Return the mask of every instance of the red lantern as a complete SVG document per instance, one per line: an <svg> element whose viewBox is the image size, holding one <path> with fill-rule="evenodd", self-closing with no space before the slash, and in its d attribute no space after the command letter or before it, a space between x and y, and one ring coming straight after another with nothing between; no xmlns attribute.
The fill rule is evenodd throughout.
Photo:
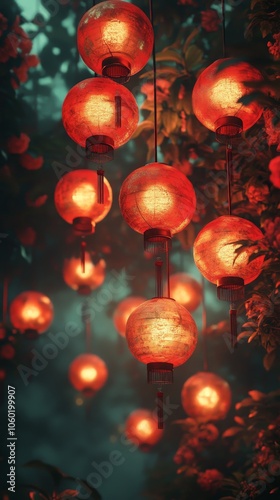
<svg viewBox="0 0 280 500"><path fill-rule="evenodd" d="M72 258L64 260L63 273L63 277L66 284L74 290L76 290L81 294L86 295L91 293L91 291L102 285L103 281L104 283L106 264L104 259L100 259L98 263L95 266L93 263L88 252L85 252L85 264L83 269L80 258Z"/></svg>
<svg viewBox="0 0 280 500"><path fill-rule="evenodd" d="M99 77L87 79L75 85L68 93L64 101L62 108L62 118L64 127L68 135L79 145L87 149L87 156L98 162L109 161L113 156L113 150L126 143L137 128L139 116L138 106L134 97L128 89L121 85L109 79Z"/></svg>
<svg viewBox="0 0 280 500"><path fill-rule="evenodd" d="M147 300L143 297L137 296L132 296L126 298L119 303L114 312L113 317L113 321L115 328L121 336L125 337L126 331L126 327L127 321L132 312L141 304Z"/></svg>
<svg viewBox="0 0 280 500"><path fill-rule="evenodd" d="M190 222L194 213L196 205L196 196L192 185L188 179L177 169L162 163L155 162L144 166L135 170L125 179L120 190L119 201L121 211L124 218L131 228L140 233L144 234L144 240L145 250L152 250L154 245L162 245L163 249L167 249L172 235L184 229Z"/></svg>
<svg viewBox="0 0 280 500"><path fill-rule="evenodd" d="M250 99L246 102L241 101L253 92L251 87L245 85L245 82L259 81L263 80L261 73L255 68L246 62L229 58L217 60L204 70L198 78L194 86L192 96L193 111L200 122L209 129L216 132L217 139L223 141L223 138L234 137L238 137L243 130L247 130L255 124L261 116L263 109L256 101Z"/></svg>
<svg viewBox="0 0 280 500"><path fill-rule="evenodd" d="M148 365L148 382L152 382L170 383L173 379L173 368L182 364L188 360L193 353L195 349L197 341L197 327L192 317L188 311L174 300L169 298L154 298L144 302L130 315L127 321L126 332L126 336L129 348L132 353L139 361Z"/></svg>
<svg viewBox="0 0 280 500"><path fill-rule="evenodd" d="M12 302L10 306L10 319L13 326L15 328L21 333L38 334L44 333L50 326L53 320L54 313L53 312L53 305L49 298L41 293L33 291L26 291L18 295Z"/></svg>
<svg viewBox="0 0 280 500"><path fill-rule="evenodd" d="M128 439L133 443L137 445L142 451L147 451L158 442L161 438L163 434L163 430L157 428L157 422L154 417L152 412L148 410L144 409L138 409L131 413L127 419L125 425L125 434Z"/></svg>
<svg viewBox="0 0 280 500"><path fill-rule="evenodd" d="M170 296L176 300L180 304L187 308L189 312L195 311L200 304L202 300L202 295L203 293L201 285L194 279L187 274L182 272L183 273L176 273L170 276ZM164 295L166 295L166 286Z"/></svg>
<svg viewBox="0 0 280 500"><path fill-rule="evenodd" d="M102 359L95 355L91 354L81 354L74 359L71 364L69 368L69 378L71 383L75 389L82 392L87 396L92 396L99 390L103 387L107 380L108 376L108 371L106 365Z"/></svg>
<svg viewBox="0 0 280 500"><path fill-rule="evenodd" d="M280 189L280 156L275 156L277 157L272 158L269 163L269 169L271 173L270 178L269 178L271 182L276 188Z"/></svg>
<svg viewBox="0 0 280 500"><path fill-rule="evenodd" d="M106 178L104 178L104 204L98 203L97 198L98 185L96 172L91 170L74 170L64 175L59 181L55 189L54 198L56 209L60 216L67 222L74 225L74 228L81 233L88 234L94 230L95 224L103 219L108 213L112 204L112 190L110 185Z"/></svg>
<svg viewBox="0 0 280 500"><path fill-rule="evenodd" d="M99 3L86 12L79 23L77 40L79 53L87 66L98 74L118 79L124 82L128 80L129 76L139 72L147 63L152 51L154 38L152 25L146 15L137 6L130 3L118 0L112 0Z"/></svg>
<svg viewBox="0 0 280 500"><path fill-rule="evenodd" d="M183 408L190 417L197 418L203 421L220 420L225 418L229 410L231 403L231 390L227 382L216 374L208 372L199 372L188 379L184 384L181 395Z"/></svg>

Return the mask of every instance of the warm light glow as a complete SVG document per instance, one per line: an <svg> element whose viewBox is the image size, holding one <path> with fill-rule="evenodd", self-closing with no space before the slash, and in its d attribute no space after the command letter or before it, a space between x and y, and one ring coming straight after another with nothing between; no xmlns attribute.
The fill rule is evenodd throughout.
<svg viewBox="0 0 280 500"><path fill-rule="evenodd" d="M88 366L87 366L83 368L82 369L80 373L82 379L86 382L90 382L96 379L97 374L97 370L95 368Z"/></svg>
<svg viewBox="0 0 280 500"><path fill-rule="evenodd" d="M149 186L143 191L137 192L136 199L137 205L143 205L148 213L153 216L156 214L154 213L170 211L174 209L174 204L175 200L168 190L168 186L160 184L158 181L157 184Z"/></svg>
<svg viewBox="0 0 280 500"><path fill-rule="evenodd" d="M136 427L137 430L144 438L150 436L152 433L155 426L152 426L151 421L146 419L144 419L138 423Z"/></svg>
<svg viewBox="0 0 280 500"><path fill-rule="evenodd" d="M113 319L114 325L118 333L124 337L125 337L126 326L128 318L137 307L145 301L145 297L135 296L131 296L122 300L117 306L114 312Z"/></svg>
<svg viewBox="0 0 280 500"><path fill-rule="evenodd" d="M31 304L27 304L23 307L22 312L22 318L25 320L33 320L39 318L40 314L40 309L35 305Z"/></svg>
<svg viewBox="0 0 280 500"><path fill-rule="evenodd" d="M99 126L99 127L106 126L108 123L115 122L116 110L114 101L108 99L108 95L104 94L105 95L90 95L85 107L85 116L90 120L94 115L95 124Z"/></svg>
<svg viewBox="0 0 280 500"><path fill-rule="evenodd" d="M228 115L234 116L242 106L242 103L238 103L238 101L243 95L244 86L237 82L233 79L228 77L222 80L217 81L212 88L211 96L213 105L220 105L225 109L225 113Z"/></svg>
<svg viewBox="0 0 280 500"><path fill-rule="evenodd" d="M21 333L30 332L30 331L35 332L38 334L44 333L49 327L53 320L53 306L51 300L46 296L39 292L31 291L26 291L18 295L12 302L10 306L10 319L13 326L16 329Z"/></svg>
<svg viewBox="0 0 280 500"><path fill-rule="evenodd" d="M72 199L77 206L82 209L86 210L90 210L96 202L97 198L96 195L96 191L91 184L87 183L83 183L73 190Z"/></svg>
<svg viewBox="0 0 280 500"><path fill-rule="evenodd" d="M78 261L75 271L75 273L78 278L87 280L87 278L91 277L91 276L94 271L95 266L93 265L91 261L85 261L85 264L84 271L80 261L79 263Z"/></svg>
<svg viewBox="0 0 280 500"><path fill-rule="evenodd" d="M204 407L213 408L216 406L219 401L219 397L217 393L213 388L206 386L197 394L196 398L199 404Z"/></svg>
<svg viewBox="0 0 280 500"><path fill-rule="evenodd" d="M84 288L88 289L88 294L92 290L102 285L104 281L105 277L106 264L104 259L100 259L96 264L93 264L89 252L85 252L85 273L83 270L80 257L73 257L69 259L65 259L63 267L63 276L64 280L68 286L75 290L80 290Z"/></svg>
<svg viewBox="0 0 280 500"><path fill-rule="evenodd" d="M150 447L155 445L161 438L163 434L163 430L158 428L156 419L152 411L145 409L137 409L130 414L127 419L125 425L125 434L128 439L132 442L136 444L142 451L148 451Z"/></svg>
<svg viewBox="0 0 280 500"><path fill-rule="evenodd" d="M106 23L102 28L102 32L101 36L103 40L104 44L115 46L118 45L123 45L126 43L129 36L129 32L127 23L115 19L110 22Z"/></svg>

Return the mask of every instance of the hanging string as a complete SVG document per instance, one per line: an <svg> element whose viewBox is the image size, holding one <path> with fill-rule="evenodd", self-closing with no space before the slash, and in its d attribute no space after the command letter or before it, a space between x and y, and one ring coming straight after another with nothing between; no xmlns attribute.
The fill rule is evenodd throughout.
<svg viewBox="0 0 280 500"><path fill-rule="evenodd" d="M203 360L203 370L208 372L209 368L208 356L207 343L207 335L206 331L207 327L207 313L205 299L205 280L203 276L201 274L202 296L202 325L201 329L202 335Z"/></svg>
<svg viewBox="0 0 280 500"><path fill-rule="evenodd" d="M86 242L83 238L81 241L81 263L82 273L85 273L85 258L86 246Z"/></svg>
<svg viewBox="0 0 280 500"><path fill-rule="evenodd" d="M170 298L170 252L169 245L167 246L166 255L166 282L167 294L167 298Z"/></svg>
<svg viewBox="0 0 280 500"><path fill-rule="evenodd" d="M163 393L161 389L162 388L159 388L157 394L157 413L158 425L158 429L163 429L164 427L163 422L164 424L163 417Z"/></svg>
<svg viewBox="0 0 280 500"><path fill-rule="evenodd" d="M153 86L154 108L154 159L156 163L158 161L157 150L157 85L156 64L156 54L155 41L155 37L154 35L153 52L152 50L153 68ZM153 4L153 0L149 0L150 19L153 30L154 32L154 21Z"/></svg>
<svg viewBox="0 0 280 500"><path fill-rule="evenodd" d="M100 204L104 204L104 171L102 167L101 167L97 169L98 185L98 196L97 203Z"/></svg>
<svg viewBox="0 0 280 500"><path fill-rule="evenodd" d="M86 352L89 353L91 352L91 347L92 349L91 342L92 338L91 329L90 318L87 312L88 310L88 302L85 298L83 305L82 303L82 307L81 311L83 326L84 324L85 340Z"/></svg>
<svg viewBox="0 0 280 500"><path fill-rule="evenodd" d="M226 58L226 47L225 30L225 0L221 0L222 16L222 40L223 54L223 58Z"/></svg>

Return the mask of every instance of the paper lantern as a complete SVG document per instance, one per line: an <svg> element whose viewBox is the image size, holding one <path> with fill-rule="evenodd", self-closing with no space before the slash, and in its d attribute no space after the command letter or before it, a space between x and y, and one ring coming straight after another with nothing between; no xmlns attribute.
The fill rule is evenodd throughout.
<svg viewBox="0 0 280 500"><path fill-rule="evenodd" d="M84 270L80 259L73 257L69 259L65 259L63 267L63 277L65 282L68 286L74 290L78 291L79 294L86 295L92 293L90 292L103 284L105 277L106 262L101 258L97 264L93 263L88 252L85 252Z"/></svg>
<svg viewBox="0 0 280 500"><path fill-rule="evenodd" d="M68 135L78 144L87 150L87 156L97 162L103 162L112 159L114 149L118 148L127 142L136 129L138 124L139 116L138 106L134 97L128 89L121 85L107 78L98 77L84 80L73 87L68 93L63 103L62 110L62 119L64 127Z"/></svg>
<svg viewBox="0 0 280 500"><path fill-rule="evenodd" d="M148 371L148 382L155 383L170 383L173 379L173 367L177 367L187 361L193 353L195 349L197 341L197 327L192 317L188 311L174 300L169 298L154 298L146 301L135 309L128 319L126 329L126 337L129 349L136 359L147 365Z"/></svg>
<svg viewBox="0 0 280 500"><path fill-rule="evenodd" d="M54 315L52 302L48 297L39 292L33 291L26 291L19 294L12 302L10 306L10 320L14 328L15 328L21 333L26 333L31 335L42 334L49 328L52 323Z"/></svg>
<svg viewBox="0 0 280 500"><path fill-rule="evenodd" d="M125 337L126 331L126 327L127 321L131 313L141 304L147 300L143 297L137 296L131 296L122 300L117 306L114 312L113 317L113 322L116 330L121 336Z"/></svg>
<svg viewBox="0 0 280 500"><path fill-rule="evenodd" d="M229 410L231 403L231 390L229 384L224 379L213 373L207 372L199 372L188 379L184 384L181 395L182 405L186 413L193 418L198 418L203 421L220 420L225 418Z"/></svg>
<svg viewBox="0 0 280 500"><path fill-rule="evenodd" d="M186 273L181 272L170 275L170 296L174 299L180 304L187 308L189 312L195 311L200 304L202 300L202 295L203 293L201 285L194 279ZM164 295L166 295L167 288L165 285Z"/></svg>
<svg viewBox="0 0 280 500"><path fill-rule="evenodd" d="M147 451L159 441L162 437L163 433L163 429L158 429L156 420L152 412L146 409L137 409L130 414L126 421L125 426L125 434L128 439L133 443L137 445L142 451Z"/></svg>
<svg viewBox="0 0 280 500"><path fill-rule="evenodd" d="M126 221L131 228L140 233L144 234L144 240L145 250L152 250L154 246L162 245L163 249L167 249L171 240L171 236L185 228L190 222L194 213L196 205L196 196L192 185L188 179L177 169L162 163L155 162L144 166L135 170L126 178L121 187L119 198L120 209L123 216Z"/></svg>
<svg viewBox="0 0 280 500"><path fill-rule="evenodd" d="M98 189L97 172L90 170L80 169L82 170L74 170L64 175L59 181L55 189L54 198L55 205L58 213L65 221L74 226L75 230L83 234L88 234L93 231L96 223L101 221L108 213L112 204L112 190L110 185L106 178L104 178L104 204L98 203L97 194Z"/></svg>
<svg viewBox="0 0 280 500"><path fill-rule="evenodd" d="M107 380L108 376L108 371L105 363L102 359L95 355L87 353L88 354L82 354L78 356L74 359L70 365L69 370L69 378L71 383L75 389L82 392L87 396L92 396L99 390L103 387Z"/></svg>
<svg viewBox="0 0 280 500"><path fill-rule="evenodd" d="M130 3L118 0L109 0L111 1L100 2L85 13L78 26L77 39L78 49L81 56L87 66L98 74L117 79L123 82L127 81L130 75L133 75L140 71L147 63L152 51L154 38L152 25L146 15L137 6Z"/></svg>
<svg viewBox="0 0 280 500"><path fill-rule="evenodd" d="M255 82L263 80L261 73L255 68L246 62L230 58L217 60L205 69L198 78L194 86L192 96L193 112L201 123L210 130L215 131L218 140L222 142L227 138L238 137L243 130L247 130L255 124L261 116L263 109L256 101L248 98L248 95L252 93L252 88L246 86L244 82L255 81ZM240 101L247 97L245 102Z"/></svg>

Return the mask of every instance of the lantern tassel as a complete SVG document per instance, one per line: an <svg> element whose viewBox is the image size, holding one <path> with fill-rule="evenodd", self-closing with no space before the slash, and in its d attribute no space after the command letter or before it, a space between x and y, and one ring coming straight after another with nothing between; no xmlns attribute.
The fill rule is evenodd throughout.
<svg viewBox="0 0 280 500"><path fill-rule="evenodd" d="M97 200L99 204L104 204L104 170L100 168L100 169L97 170L98 178L98 200Z"/></svg>
<svg viewBox="0 0 280 500"><path fill-rule="evenodd" d="M81 263L82 273L85 273L85 257L86 245L86 241L83 239L82 238L81 245Z"/></svg>
<svg viewBox="0 0 280 500"><path fill-rule="evenodd" d="M237 346L237 311L235 307L235 304L231 304L230 307L230 319L231 339L231 344L233 348L236 348Z"/></svg>
<svg viewBox="0 0 280 500"><path fill-rule="evenodd" d="M163 423L163 392L159 389L157 393L157 411L158 425L158 429L162 429L164 428Z"/></svg>

